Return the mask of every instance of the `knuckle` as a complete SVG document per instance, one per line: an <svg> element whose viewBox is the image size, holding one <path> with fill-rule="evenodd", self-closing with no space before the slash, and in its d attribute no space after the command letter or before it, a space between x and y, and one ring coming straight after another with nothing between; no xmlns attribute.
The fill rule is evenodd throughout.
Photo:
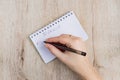
<svg viewBox="0 0 120 80"><path fill-rule="evenodd" d="M80 41L80 38L76 37L74 40L75 43L80 43L81 39Z"/></svg>
<svg viewBox="0 0 120 80"><path fill-rule="evenodd" d="M68 35L66 34L61 34L60 37L66 37Z"/></svg>
<svg viewBox="0 0 120 80"><path fill-rule="evenodd" d="M62 34L59 36L65 36L67 34Z"/></svg>

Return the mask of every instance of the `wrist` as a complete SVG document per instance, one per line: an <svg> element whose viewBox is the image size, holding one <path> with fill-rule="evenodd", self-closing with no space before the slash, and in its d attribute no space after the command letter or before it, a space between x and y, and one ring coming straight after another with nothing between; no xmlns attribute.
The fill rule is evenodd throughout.
<svg viewBox="0 0 120 80"><path fill-rule="evenodd" d="M83 71L79 71L78 74L85 80L102 80L100 75L99 74L93 66L89 66L89 68L84 71L83 69ZM80 73L81 72L83 73Z"/></svg>
<svg viewBox="0 0 120 80"><path fill-rule="evenodd" d="M90 72L88 72L88 74L84 77L85 79L86 80L102 80L100 75L99 74L95 69L94 67L93 70L92 68Z"/></svg>

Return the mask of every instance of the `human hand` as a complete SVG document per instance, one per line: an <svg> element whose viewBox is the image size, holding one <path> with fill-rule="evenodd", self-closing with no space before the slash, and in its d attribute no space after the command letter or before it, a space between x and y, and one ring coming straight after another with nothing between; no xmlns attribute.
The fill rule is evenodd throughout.
<svg viewBox="0 0 120 80"><path fill-rule="evenodd" d="M45 44L46 47L60 60L64 63L71 69L80 75L87 80L101 80L98 74L91 64L90 63L88 59L88 58L87 54L86 56L84 56L67 51L63 52L62 52L58 49L50 44ZM81 38L66 34L62 34L62 35L56 37L50 38L45 41L50 42L54 42L63 44L67 46L68 47L78 50L85 52L86 52L86 48L84 43L82 39Z"/></svg>

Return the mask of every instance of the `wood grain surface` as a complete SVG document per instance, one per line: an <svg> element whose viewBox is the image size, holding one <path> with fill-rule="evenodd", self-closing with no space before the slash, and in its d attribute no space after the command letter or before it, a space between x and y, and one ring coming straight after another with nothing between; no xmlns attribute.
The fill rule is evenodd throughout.
<svg viewBox="0 0 120 80"><path fill-rule="evenodd" d="M65 65L57 59L53 61L46 65L42 60L38 53L29 39L28 36L35 31L39 29L60 16L69 11L74 11L82 25L89 37L89 38L86 43L88 48L88 52L91 60L102 76L104 80L119 80L120 78L120 24L120 0L0 0L0 80L81 80L79 76L75 73L73 72Z"/></svg>

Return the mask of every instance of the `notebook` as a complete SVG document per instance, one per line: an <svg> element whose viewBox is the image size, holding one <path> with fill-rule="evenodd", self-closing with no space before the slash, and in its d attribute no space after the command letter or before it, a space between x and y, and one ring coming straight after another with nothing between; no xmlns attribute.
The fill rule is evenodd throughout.
<svg viewBox="0 0 120 80"><path fill-rule="evenodd" d="M84 40L87 40L88 38L87 34L86 34L78 20L75 15L73 11L70 11L61 17L52 22L44 27L35 32L29 36L38 52L45 63L47 63L51 61L56 58L44 45L44 42L42 41L44 41L48 38L58 36L62 34L69 34L75 36L80 37Z"/></svg>

